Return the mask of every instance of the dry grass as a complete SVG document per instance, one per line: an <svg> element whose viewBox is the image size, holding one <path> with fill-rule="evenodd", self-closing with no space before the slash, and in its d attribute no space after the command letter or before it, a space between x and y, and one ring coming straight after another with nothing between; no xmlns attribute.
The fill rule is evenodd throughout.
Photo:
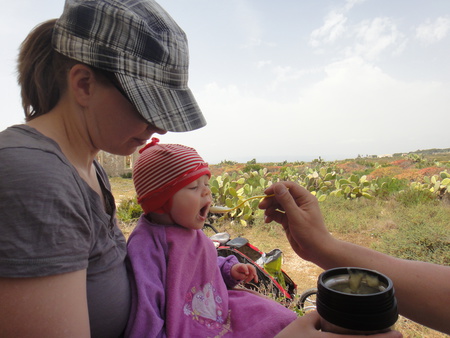
<svg viewBox="0 0 450 338"><path fill-rule="evenodd" d="M257 225L250 227L244 227L229 223L225 223L220 225L215 224L219 231L225 231L229 232L232 238L239 236L245 237L254 245L262 251L267 252L275 248L282 250L284 259L283 268L297 285L299 294L303 291L316 286L317 277L323 270L311 263L303 260L294 253L287 240L281 227L277 224ZM448 335L432 330L411 321L401 316L396 324L396 329L403 333L404 337L419 338L419 337L436 338L441 338L448 337ZM111 180L113 194L114 194L117 204L121 201L135 196L133 185L131 179L113 178ZM371 230L356 232L352 232L343 234L337 232L333 235L340 239L364 246L369 247L377 240L377 237L372 236L373 228ZM376 225L384 229L377 229L381 231L388 231L392 228L396 228L394 223L384 222ZM134 223L120 225L127 238L133 228Z"/></svg>
<svg viewBox="0 0 450 338"><path fill-rule="evenodd" d="M116 204L120 204L121 201L133 198L136 194L133 183L131 179L126 179L119 177L111 177L110 180L113 195L114 195L116 202Z"/></svg>

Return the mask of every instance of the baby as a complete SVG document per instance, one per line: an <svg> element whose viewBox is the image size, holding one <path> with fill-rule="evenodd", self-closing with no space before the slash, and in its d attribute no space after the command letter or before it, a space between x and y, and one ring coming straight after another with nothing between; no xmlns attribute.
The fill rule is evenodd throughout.
<svg viewBox="0 0 450 338"><path fill-rule="evenodd" d="M253 265L239 263L235 256L218 257L214 244L202 231L212 200L209 181L211 175L207 165L194 149L182 145L170 144L158 144L159 139L153 138L151 143L143 148L133 170L133 178L139 202L144 211L128 241L128 264L132 293L132 307L126 335L132 337L222 337L241 337L249 335L257 337L273 337L296 318L296 314L273 300L257 294L233 288L239 283L258 279Z"/></svg>

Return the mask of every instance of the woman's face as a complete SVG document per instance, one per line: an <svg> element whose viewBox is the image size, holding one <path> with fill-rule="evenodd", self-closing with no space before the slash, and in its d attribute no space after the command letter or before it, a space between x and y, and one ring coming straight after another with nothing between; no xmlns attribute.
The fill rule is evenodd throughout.
<svg viewBox="0 0 450 338"><path fill-rule="evenodd" d="M121 91L110 82L101 85L90 105L87 118L92 121L89 123L90 135L94 147L114 154L126 156L135 152L138 147L144 145L151 137L154 133L165 134L165 131L150 124L142 117L134 106L121 92Z"/></svg>

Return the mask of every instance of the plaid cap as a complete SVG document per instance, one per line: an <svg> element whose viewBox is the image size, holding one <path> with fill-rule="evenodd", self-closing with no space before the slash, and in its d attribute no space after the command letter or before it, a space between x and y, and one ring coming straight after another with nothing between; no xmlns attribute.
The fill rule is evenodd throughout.
<svg viewBox="0 0 450 338"><path fill-rule="evenodd" d="M148 122L161 129L168 131L181 132L193 130L203 127L206 122L194 97L187 85L189 56L186 35L165 10L152 0L66 0L63 13L54 27L52 43L55 50L68 57L97 68L114 73L128 96L139 112Z"/></svg>
<svg viewBox="0 0 450 338"><path fill-rule="evenodd" d="M140 150L140 155L133 168L133 180L138 198L138 202L142 207L146 214L150 212L168 213L172 196L179 190L200 177L204 175L212 176L208 166L196 151L195 149L183 145L175 144L158 144L159 139L152 137L152 142L148 144Z"/></svg>

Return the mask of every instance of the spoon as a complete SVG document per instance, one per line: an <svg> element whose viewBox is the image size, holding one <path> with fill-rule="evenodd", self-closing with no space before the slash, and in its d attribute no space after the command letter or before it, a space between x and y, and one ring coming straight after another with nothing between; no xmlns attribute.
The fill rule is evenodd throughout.
<svg viewBox="0 0 450 338"><path fill-rule="evenodd" d="M274 194L270 194L272 195L260 195L251 197L247 199L246 199L236 206L229 208L230 207L216 206L211 206L209 212L212 213L227 213L232 211L240 207L248 201L251 200L256 199L260 199L274 196Z"/></svg>

